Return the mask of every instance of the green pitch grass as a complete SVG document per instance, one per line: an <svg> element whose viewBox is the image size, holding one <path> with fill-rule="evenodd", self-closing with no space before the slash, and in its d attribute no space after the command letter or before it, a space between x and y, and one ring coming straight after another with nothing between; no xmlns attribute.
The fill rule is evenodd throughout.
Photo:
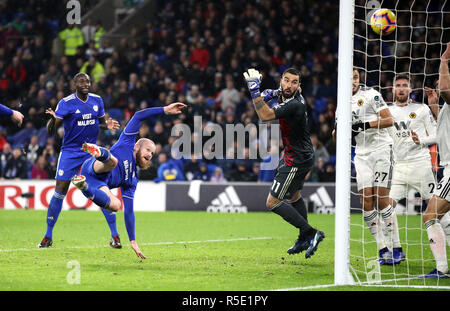
<svg viewBox="0 0 450 311"><path fill-rule="evenodd" d="M37 245L44 235L46 211L20 210L0 210L0 290L173 290L177 291L206 290L271 290L276 289L327 290L405 290L405 288L347 286L343 287L320 287L320 285L332 285L334 281L334 215L309 215L310 223L324 231L326 236L315 255L309 259L305 259L303 254L288 256L286 251L296 239L298 232L273 213L219 214L195 212L136 213L136 233L138 242L147 259L142 260L137 257L129 245L122 213L118 213L118 227L124 247L120 249L109 248L109 230L101 212L63 211L54 230L53 247L46 249L38 249ZM361 282L366 282L365 274L358 272L365 270L376 251L374 243L369 243L364 249L367 260L355 256L361 254L362 244L357 241L363 237L368 243L373 241L366 228L352 225L352 264L357 272ZM433 269L434 265L429 247L412 246L407 249L409 258L425 258L425 272ZM397 273L422 273L421 263L413 260L395 267ZM436 281L413 280L393 282L387 284L436 285ZM423 239L426 243L426 235L421 237L420 230L410 230L407 238L414 242ZM383 279L391 279L393 268L382 266ZM420 218L409 216L408 222L420 229ZM352 223L359 224L361 215L352 215ZM450 286L450 280L440 280L439 285ZM404 225L406 218L399 216L400 227Z"/></svg>

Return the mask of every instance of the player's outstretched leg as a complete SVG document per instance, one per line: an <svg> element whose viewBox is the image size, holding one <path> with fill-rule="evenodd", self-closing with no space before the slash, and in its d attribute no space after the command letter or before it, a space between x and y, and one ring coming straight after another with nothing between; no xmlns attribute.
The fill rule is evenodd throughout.
<svg viewBox="0 0 450 311"><path fill-rule="evenodd" d="M82 191L83 195L89 199L102 208L109 210L114 212L119 210L120 206L116 209L110 205L111 200L107 193L99 189L89 187L88 183L86 181L86 177L82 175L77 175L72 178L72 182L76 187Z"/></svg>

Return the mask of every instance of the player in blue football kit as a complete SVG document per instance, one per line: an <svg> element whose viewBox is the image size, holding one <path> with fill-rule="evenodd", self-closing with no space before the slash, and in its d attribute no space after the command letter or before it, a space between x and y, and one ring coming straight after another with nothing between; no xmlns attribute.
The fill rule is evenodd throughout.
<svg viewBox="0 0 450 311"><path fill-rule="evenodd" d="M182 103L174 103L164 107L150 108L139 111L135 113L120 136L118 141L112 146L110 150L90 143L83 144L83 150L93 157L85 161L82 166L80 174L73 177L71 182L88 198L105 210L116 212L120 209L121 205L120 199L113 195L109 189L120 188L124 205L124 212L125 224L131 245L137 256L144 259L146 258L139 248L135 238L135 221L133 209L133 203L134 195L138 181L136 166L144 170L150 166L152 157L155 150L155 144L150 140L146 138L141 138L136 143L136 137L142 122L153 115L160 114L178 114L187 106Z"/></svg>
<svg viewBox="0 0 450 311"><path fill-rule="evenodd" d="M47 230L43 239L38 246L39 248L52 246L52 235L54 227L62 208L63 201L68 190L71 178L78 173L81 166L85 160L89 158L87 154L81 150L83 142L95 143L99 132L99 128L118 129L120 127L118 122L110 118L106 120L103 102L100 96L95 94L89 93L91 83L88 75L84 73L78 73L74 78L76 92L60 100L54 112L51 108L46 111L51 117L47 124L47 130L52 135L62 124L64 127L64 135L61 150L58 161L57 172L55 177L56 181L56 188L52 198L50 201L47 213ZM116 226L116 215L104 210L104 214L110 228L112 237L110 245L119 248L121 247Z"/></svg>
<svg viewBox="0 0 450 311"><path fill-rule="evenodd" d="M0 116L10 116L12 120L16 122L19 127L21 126L22 122L24 117L22 113L16 110L11 109L8 107L1 104L0 105Z"/></svg>

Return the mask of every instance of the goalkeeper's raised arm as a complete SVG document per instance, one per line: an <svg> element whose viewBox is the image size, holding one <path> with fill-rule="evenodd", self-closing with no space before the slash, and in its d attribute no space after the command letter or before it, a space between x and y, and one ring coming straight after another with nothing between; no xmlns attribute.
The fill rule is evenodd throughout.
<svg viewBox="0 0 450 311"><path fill-rule="evenodd" d="M270 121L284 117L285 113L290 110L287 106L292 106L287 104L285 109L278 109L279 108L283 108L284 104L288 102L289 99L299 94L300 88L300 76L295 69L287 70L284 72L281 79L279 88L275 90L267 89L260 93L260 88L262 76L258 70L252 68L243 74L246 81L257 113L261 121ZM282 105L277 105L274 110L266 103L274 98L281 98Z"/></svg>

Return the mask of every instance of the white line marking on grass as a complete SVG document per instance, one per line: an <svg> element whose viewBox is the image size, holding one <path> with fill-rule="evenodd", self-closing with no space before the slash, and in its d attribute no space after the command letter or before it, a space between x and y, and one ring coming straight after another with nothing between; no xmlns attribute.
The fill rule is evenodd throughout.
<svg viewBox="0 0 450 311"><path fill-rule="evenodd" d="M288 291L305 290L314 289L323 288L334 287L339 285L331 284L327 284L325 285L317 285L313 286L299 287L291 288L279 289L265 290L268 291Z"/></svg>
<svg viewBox="0 0 450 311"><path fill-rule="evenodd" d="M229 242L242 241L263 240L274 239L271 237L250 237L248 238L241 238L221 239L209 240L187 241L160 242L138 243L142 246L164 245L186 244L209 243ZM55 248L51 247L49 248L38 248L36 245L36 248L28 248L6 249L0 249L0 252L4 252L27 251L33 251L47 249L57 250L74 249L87 249L98 248L109 247L109 245L94 245L92 246L70 246L59 248Z"/></svg>
<svg viewBox="0 0 450 311"><path fill-rule="evenodd" d="M269 291L290 291L305 290L325 288L340 286L351 286L355 288L359 286L363 287L400 288L405 288L428 289L450 289L450 286L446 286L438 285L435 286L431 285L406 285L408 284L402 285L395 285L381 284L379 283L401 281L424 279L419 276L414 276L407 278L389 279L383 280L376 282L362 282L352 285L339 285L331 284L310 286L289 288L282 289L278 289L266 290Z"/></svg>

